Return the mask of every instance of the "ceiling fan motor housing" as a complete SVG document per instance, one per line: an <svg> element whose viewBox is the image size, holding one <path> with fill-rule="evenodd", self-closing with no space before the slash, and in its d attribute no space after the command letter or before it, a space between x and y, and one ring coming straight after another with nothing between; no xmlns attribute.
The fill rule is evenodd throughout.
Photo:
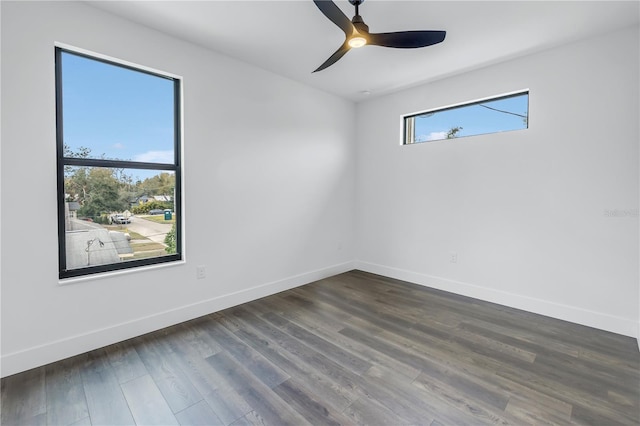
<svg viewBox="0 0 640 426"><path fill-rule="evenodd" d="M361 33L368 33L369 31L369 27L365 23L362 17L358 14L357 14L352 18L352 22L355 28Z"/></svg>

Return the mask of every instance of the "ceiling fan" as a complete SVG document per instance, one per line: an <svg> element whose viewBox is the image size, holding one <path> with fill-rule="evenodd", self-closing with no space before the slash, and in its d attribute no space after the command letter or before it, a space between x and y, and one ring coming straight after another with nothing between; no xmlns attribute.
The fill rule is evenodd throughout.
<svg viewBox="0 0 640 426"><path fill-rule="evenodd" d="M341 47L313 72L321 71L334 64L352 48L357 48L366 45L373 45L396 48L417 48L429 46L442 42L446 36L446 31L406 31L387 33L369 33L369 28L359 14L359 7L365 0L348 0L355 8L355 15L350 21L332 0L313 0L319 10L345 33L345 41Z"/></svg>

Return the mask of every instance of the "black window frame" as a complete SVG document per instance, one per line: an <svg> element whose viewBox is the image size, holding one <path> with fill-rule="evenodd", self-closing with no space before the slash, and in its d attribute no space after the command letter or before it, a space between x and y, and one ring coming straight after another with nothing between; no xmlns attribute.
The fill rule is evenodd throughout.
<svg viewBox="0 0 640 426"><path fill-rule="evenodd" d="M59 265L59 279L79 277L95 274L117 271L173 262L182 261L184 256L182 237L183 233L181 143L182 145L181 79L103 58L64 47L55 46L55 57L56 146L57 158L57 205L58 227ZM174 163L154 163L94 158L77 158L64 156L63 107L62 66L62 53L70 54L137 72L173 81L174 105ZM177 217L175 222L176 236L176 253L156 257L123 261L115 263L68 269L66 264L65 189L65 181L64 176L65 166L73 166L170 171L175 175L174 213Z"/></svg>
<svg viewBox="0 0 640 426"><path fill-rule="evenodd" d="M408 120L424 115L436 113L463 108L481 104L488 102L497 101L525 95L527 96L527 109L526 126L522 129L506 130L508 131L525 130L529 128L529 115L530 89L524 89L522 90L502 95L493 96L473 101L465 102L445 107L440 107L431 109L417 113L408 114L402 116L402 137L401 146L416 145L432 142L445 141L449 139L441 139L425 141L419 141L407 142L407 135L409 131ZM471 137L499 133L503 132L489 132L487 133L481 133L466 135L462 137Z"/></svg>

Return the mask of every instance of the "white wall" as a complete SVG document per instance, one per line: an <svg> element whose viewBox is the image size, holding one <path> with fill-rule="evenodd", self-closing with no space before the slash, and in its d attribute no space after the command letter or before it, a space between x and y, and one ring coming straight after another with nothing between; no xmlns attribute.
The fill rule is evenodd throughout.
<svg viewBox="0 0 640 426"><path fill-rule="evenodd" d="M359 104L357 110L357 258L362 269L631 336L638 332L639 249L638 245L639 155L638 102L639 90L639 35L637 27L506 62ZM528 130L399 147L400 115L524 89L530 88L530 126ZM636 210L626 217L606 217L605 210ZM458 264L449 263L449 252L458 252Z"/></svg>
<svg viewBox="0 0 640 426"><path fill-rule="evenodd" d="M353 268L354 253L353 229L355 106L349 102L126 21L79 3L47 2L2 2L2 131L2 274L2 376L40 365ZM184 77L184 155L186 260L184 264L118 275L60 286L57 277L57 245L54 90L54 42L61 42ZM196 280L195 265L207 266L207 279Z"/></svg>

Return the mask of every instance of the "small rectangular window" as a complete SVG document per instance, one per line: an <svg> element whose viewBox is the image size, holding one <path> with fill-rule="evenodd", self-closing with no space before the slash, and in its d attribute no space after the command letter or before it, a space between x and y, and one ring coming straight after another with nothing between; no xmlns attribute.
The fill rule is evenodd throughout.
<svg viewBox="0 0 640 426"><path fill-rule="evenodd" d="M500 96L453 106L435 109L403 117L404 127L403 145L493 133L524 129L528 128L529 107L528 106L529 92L525 91L512 94Z"/></svg>
<svg viewBox="0 0 640 426"><path fill-rule="evenodd" d="M56 99L58 198L59 277L66 278L174 261L182 259L181 181L180 80L162 74L56 47Z"/></svg>

